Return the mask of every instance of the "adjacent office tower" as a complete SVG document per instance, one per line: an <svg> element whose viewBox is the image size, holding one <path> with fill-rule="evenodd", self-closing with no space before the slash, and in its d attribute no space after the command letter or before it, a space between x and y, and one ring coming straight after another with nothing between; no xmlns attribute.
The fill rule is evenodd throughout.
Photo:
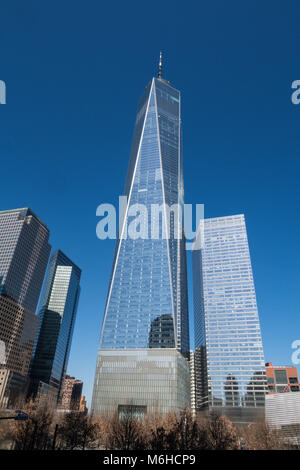
<svg viewBox="0 0 300 470"><path fill-rule="evenodd" d="M0 373L1 377L0 384L0 406L10 406L24 390L36 333L38 325L38 319L35 312L51 247L48 242L49 236L49 231L45 224L28 208L0 211L0 352Z"/></svg>
<svg viewBox="0 0 300 470"><path fill-rule="evenodd" d="M37 396L49 395L55 401L60 399L61 393L61 389L67 366L71 344L79 296L81 271L63 252L57 249L51 257L43 290L38 313L40 319L39 330L35 345L30 371L30 386L28 394L31 396Z"/></svg>
<svg viewBox="0 0 300 470"><path fill-rule="evenodd" d="M264 410L266 387L266 381L263 350L253 277L244 215L207 219L200 222L198 236L202 235L202 248L193 250L195 348L196 400L197 411L216 408L235 421L248 422Z"/></svg>
<svg viewBox="0 0 300 470"><path fill-rule="evenodd" d="M122 413L129 409L138 415L147 412L177 410L189 404L189 369L187 359L189 355L189 339L185 243L181 228L176 223L174 213L168 218L166 205L183 204L183 189L181 141L180 92L162 78L160 59L159 77L152 79L146 87L138 106L125 191L128 200L124 219L121 228L121 235L117 241L99 345L92 403L93 413ZM141 204L147 208L148 215L141 225L143 235L139 237L130 237L130 225L135 223L130 215L133 204ZM162 209L154 218L153 227L157 234L150 233L152 209L154 203ZM169 231L169 239L162 234Z"/></svg>

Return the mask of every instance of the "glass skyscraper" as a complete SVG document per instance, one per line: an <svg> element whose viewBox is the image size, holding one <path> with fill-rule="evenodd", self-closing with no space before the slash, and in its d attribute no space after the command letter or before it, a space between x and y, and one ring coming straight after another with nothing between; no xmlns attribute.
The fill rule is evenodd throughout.
<svg viewBox="0 0 300 470"><path fill-rule="evenodd" d="M7 210L0 212L0 295L4 295L14 300L19 305L34 313L37 305L51 247L48 242L49 236L49 231L46 225L28 208Z"/></svg>
<svg viewBox="0 0 300 470"><path fill-rule="evenodd" d="M141 413L158 410L165 412L178 409L189 403L189 372L187 359L189 355L189 338L185 242L180 224L176 223L174 212L167 213L167 208L174 204L183 205L183 185L181 145L180 92L163 79L160 72L158 78L153 78L146 87L138 106L125 190L127 201L126 212L116 245L99 346L92 403L92 410L97 414L122 410L129 405ZM147 208L147 219L141 224L144 236L130 237L128 229L133 224L130 209L137 204ZM152 205L157 205L161 210L153 217ZM151 222L157 232L155 236L150 232Z"/></svg>
<svg viewBox="0 0 300 470"><path fill-rule="evenodd" d="M38 315L40 319L38 335L35 344L33 356L30 371L30 379L29 396L41 396L47 394L51 395L55 400L60 400L61 389L68 362L80 290L80 284L81 270L62 251L56 250L51 257L41 298Z"/></svg>
<svg viewBox="0 0 300 470"><path fill-rule="evenodd" d="M194 305L196 407L198 411L209 408L217 408L235 421L250 421L264 410L266 387L265 364L254 284L244 214L225 217L206 219L200 222L198 234L202 241L201 249L194 249L193 256Z"/></svg>
<svg viewBox="0 0 300 470"><path fill-rule="evenodd" d="M38 319L35 312L51 248L48 242L49 236L49 231L45 224L28 208L6 210L0 212L0 345L3 352L0 362L0 406L11 406L20 394L24 393L34 341L38 326Z"/></svg>

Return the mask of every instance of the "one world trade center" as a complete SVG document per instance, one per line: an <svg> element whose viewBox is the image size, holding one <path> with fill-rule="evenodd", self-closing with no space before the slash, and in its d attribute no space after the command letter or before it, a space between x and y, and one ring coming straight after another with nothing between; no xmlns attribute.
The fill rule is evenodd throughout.
<svg viewBox="0 0 300 470"><path fill-rule="evenodd" d="M116 245L99 344L92 402L92 413L99 414L123 413L129 410L140 417L146 413L177 411L190 405L189 374L188 358L189 354L189 333L185 242L182 225L177 219L180 210L173 211L172 207L176 206L183 209L183 183L181 141L181 93L162 77L162 61L160 56L158 77L151 80L146 87L138 106L125 189L127 204ZM131 221L131 209L133 207L142 207L147 216L139 222L142 235L132 237L128 231Z"/></svg>

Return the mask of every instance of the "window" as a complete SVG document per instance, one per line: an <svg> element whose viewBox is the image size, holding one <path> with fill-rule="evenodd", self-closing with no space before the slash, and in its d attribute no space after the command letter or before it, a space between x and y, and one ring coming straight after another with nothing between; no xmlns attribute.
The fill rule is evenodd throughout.
<svg viewBox="0 0 300 470"><path fill-rule="evenodd" d="M120 421L134 418L138 420L139 421L143 419L145 415L147 410L147 406L133 405L119 405L118 408L118 413L119 419Z"/></svg>
<svg viewBox="0 0 300 470"><path fill-rule="evenodd" d="M279 370L275 370L275 379L277 384L288 384L287 375L286 370L285 370L277 369Z"/></svg>
<svg viewBox="0 0 300 470"><path fill-rule="evenodd" d="M298 384L298 378L296 377L290 377L289 379L289 383L292 384Z"/></svg>

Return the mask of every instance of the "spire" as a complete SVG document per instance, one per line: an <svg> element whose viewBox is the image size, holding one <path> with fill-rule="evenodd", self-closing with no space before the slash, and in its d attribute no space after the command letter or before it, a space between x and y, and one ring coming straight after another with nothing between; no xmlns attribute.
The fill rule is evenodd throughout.
<svg viewBox="0 0 300 470"><path fill-rule="evenodd" d="M162 78L162 52L160 52L159 64L158 73L158 79L171 86L170 82Z"/></svg>
<svg viewBox="0 0 300 470"><path fill-rule="evenodd" d="M162 79L162 52L160 52L159 66L158 73L158 78L161 79Z"/></svg>

